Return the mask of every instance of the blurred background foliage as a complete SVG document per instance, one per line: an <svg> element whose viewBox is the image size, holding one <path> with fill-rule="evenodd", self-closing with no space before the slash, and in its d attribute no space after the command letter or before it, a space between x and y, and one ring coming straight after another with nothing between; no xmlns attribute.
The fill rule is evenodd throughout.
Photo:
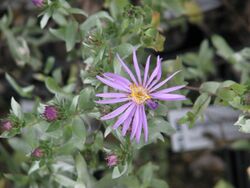
<svg viewBox="0 0 250 188"><path fill-rule="evenodd" d="M72 187L79 188L104 187L173 188L188 188L201 187L229 188L234 186L225 179L226 164L212 151L202 151L177 155L171 152L168 136L175 132L166 117L169 110L188 106L193 108L179 122L193 125L208 106L213 104L231 107L242 112L236 124L242 132L250 133L250 92L250 53L249 2L230 1L158 0L104 0L46 0L42 8L35 7L31 1L23 0L14 1L2 0L0 7L0 112L3 119L7 117L15 123L15 129L1 134L0 151L0 187ZM149 142L137 144L122 136L119 131L112 131L110 126L113 122L103 123L98 120L100 116L112 110L111 106L98 106L94 103L95 93L108 90L95 79L96 75L107 72L123 73L115 56L117 52L130 65L132 61L131 55L133 46L139 48L138 57L143 68L147 55L152 54L154 65L157 55L163 56L163 74L167 75L181 68L182 72L169 85L189 84L182 92L191 100L175 103L162 102L157 110L149 113ZM46 122L41 116L45 104L55 105L61 111L60 118L54 122ZM240 140L234 143L227 143L218 148L231 148L249 151L249 142ZM113 152L119 156L119 165L110 169L105 165L105 155ZM38 147L42 148L47 154L38 160L30 157L33 150ZM32 107L27 111L22 103L23 99L32 101ZM215 167L211 168L196 161L203 161L208 164L213 163Z"/></svg>

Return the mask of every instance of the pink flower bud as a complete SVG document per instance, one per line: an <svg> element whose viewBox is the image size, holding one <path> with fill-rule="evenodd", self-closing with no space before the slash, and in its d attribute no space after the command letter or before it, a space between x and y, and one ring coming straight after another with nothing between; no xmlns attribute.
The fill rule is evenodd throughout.
<svg viewBox="0 0 250 188"><path fill-rule="evenodd" d="M11 130L13 126L11 122L7 120L7 121L2 122L1 129L4 131L10 131Z"/></svg>
<svg viewBox="0 0 250 188"><path fill-rule="evenodd" d="M42 149L38 148L34 149L34 150L31 155L32 156L37 158L41 158L43 156L43 152Z"/></svg>
<svg viewBox="0 0 250 188"><path fill-rule="evenodd" d="M107 165L110 167L116 166L118 162L118 159L116 155L115 154L111 154L107 156L106 159Z"/></svg>
<svg viewBox="0 0 250 188"><path fill-rule="evenodd" d="M42 7L44 2L44 0L32 0L32 3L37 7Z"/></svg>
<svg viewBox="0 0 250 188"><path fill-rule="evenodd" d="M54 121L58 119L58 112L56 108L57 107L51 106L46 106L44 111L43 114L43 115L47 121Z"/></svg>

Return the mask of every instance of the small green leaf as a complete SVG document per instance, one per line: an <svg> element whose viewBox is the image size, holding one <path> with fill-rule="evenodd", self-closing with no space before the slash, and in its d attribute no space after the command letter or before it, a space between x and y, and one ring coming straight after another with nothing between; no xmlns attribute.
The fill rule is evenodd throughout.
<svg viewBox="0 0 250 188"><path fill-rule="evenodd" d="M62 128L62 123L58 121L50 123L48 129L47 128L46 132L51 133L49 132L57 131L57 130Z"/></svg>
<svg viewBox="0 0 250 188"><path fill-rule="evenodd" d="M124 43L116 47L116 51L122 59L124 59L128 57L128 56L132 54L133 49L133 45L132 45L128 43Z"/></svg>
<svg viewBox="0 0 250 188"><path fill-rule="evenodd" d="M72 130L74 135L80 139L81 139L81 144L84 144L86 137L86 128L84 123L82 119L78 118L75 118L72 123Z"/></svg>
<svg viewBox="0 0 250 188"><path fill-rule="evenodd" d="M20 119L24 118L23 117L23 115L20 104L18 103L17 102L12 96L11 101L11 103L12 113L17 117Z"/></svg>
<svg viewBox="0 0 250 188"><path fill-rule="evenodd" d="M42 18L40 22L40 27L43 29L47 24L51 16L51 13L50 12L46 12L42 17Z"/></svg>
<svg viewBox="0 0 250 188"><path fill-rule="evenodd" d="M228 59L229 58L234 54L234 52L228 44L222 37L218 35L214 35L213 37L212 35L212 42L215 47L216 47L217 51L218 54L224 58Z"/></svg>
<svg viewBox="0 0 250 188"><path fill-rule="evenodd" d="M77 110L79 98L79 95L78 95L74 96L74 98L72 100L71 106L70 107L70 111L75 112Z"/></svg>
<svg viewBox="0 0 250 188"><path fill-rule="evenodd" d="M103 11L99 11L99 12L88 17L88 19L84 22L83 23L80 27L82 31L87 32L92 28L96 26L97 26L98 21L96 20L104 19L112 22L114 21L113 19L107 12Z"/></svg>
<svg viewBox="0 0 250 188"><path fill-rule="evenodd" d="M56 37L64 41L65 39L66 28L64 27L62 27L58 29L54 29L50 28L49 31Z"/></svg>
<svg viewBox="0 0 250 188"><path fill-rule="evenodd" d="M215 82L211 81L212 82L205 82L200 86L200 90L203 92L206 92L210 94L216 94L219 87L220 87L220 83L219 82Z"/></svg>
<svg viewBox="0 0 250 188"><path fill-rule="evenodd" d="M65 93L59 86L56 81L52 78L51 77L47 77L45 81L46 88L52 93L55 94L59 94L64 95Z"/></svg>
<svg viewBox="0 0 250 188"><path fill-rule="evenodd" d="M5 73L5 77L11 85L20 96L25 97L31 97L31 93L34 89L34 86L32 85L25 87L23 87L23 88L19 86L13 78L7 73Z"/></svg>
<svg viewBox="0 0 250 188"><path fill-rule="evenodd" d="M207 108L210 103L211 99L211 96L210 95L206 93L202 93L196 100L193 107L192 112L197 115L199 115Z"/></svg>
<svg viewBox="0 0 250 188"><path fill-rule="evenodd" d="M77 173L77 181L80 185L81 184L86 187L91 187L91 179L89 175L86 162L83 157L79 152L76 157L75 162Z"/></svg>
<svg viewBox="0 0 250 188"><path fill-rule="evenodd" d="M82 110L89 110L93 108L95 104L94 101L94 95L95 93L93 88L91 87L87 87L85 88L80 92L79 103L79 108Z"/></svg>
<svg viewBox="0 0 250 188"><path fill-rule="evenodd" d="M67 51L71 51L75 45L76 41L76 37L78 32L77 33L78 27L78 23L76 21L72 21L68 23L66 29L65 33L65 37L66 47Z"/></svg>
<svg viewBox="0 0 250 188"><path fill-rule="evenodd" d="M88 17L88 14L86 12L81 9L75 8L67 8L67 11L71 14L80 14L86 17Z"/></svg>
<svg viewBox="0 0 250 188"><path fill-rule="evenodd" d="M63 175L59 174L55 174L54 176L54 180L59 184L65 187L74 187L76 184L77 183L73 180Z"/></svg>
<svg viewBox="0 0 250 188"><path fill-rule="evenodd" d="M154 171L158 170L159 168L155 165L150 162L140 168L138 172L139 175L144 186L144 187L148 187L151 183L153 179L154 173Z"/></svg>
<svg viewBox="0 0 250 188"><path fill-rule="evenodd" d="M55 63L55 58L53 57L49 57L46 62L45 66L44 71L45 74L49 74L53 67Z"/></svg>

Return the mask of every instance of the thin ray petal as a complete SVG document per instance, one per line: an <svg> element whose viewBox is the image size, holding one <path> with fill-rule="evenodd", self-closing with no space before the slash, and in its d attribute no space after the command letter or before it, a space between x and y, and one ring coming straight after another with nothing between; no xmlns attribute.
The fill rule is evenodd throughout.
<svg viewBox="0 0 250 188"><path fill-rule="evenodd" d="M96 97L111 98L123 98L128 96L128 94L126 93L98 93L100 94L96 94Z"/></svg>
<svg viewBox="0 0 250 188"><path fill-rule="evenodd" d="M117 53L117 57L120 63L124 69L130 77L134 83L138 85L138 83L136 79L131 71L128 67L123 61Z"/></svg>
<svg viewBox="0 0 250 188"><path fill-rule="evenodd" d="M182 100L186 100L186 97L184 95L176 94L151 94L152 97L156 99L168 101L173 101Z"/></svg>
<svg viewBox="0 0 250 188"><path fill-rule="evenodd" d="M149 90L158 83L161 78L162 73L161 62L161 57L160 59L158 55L157 61L158 71L156 77L156 79L152 81L153 82L149 85L148 85L147 89Z"/></svg>
<svg viewBox="0 0 250 188"><path fill-rule="evenodd" d="M130 139L132 140L134 137L136 133L137 128L140 120L140 116L139 112L140 112L139 108L139 104L136 108L136 109L132 125L132 130Z"/></svg>
<svg viewBox="0 0 250 188"><path fill-rule="evenodd" d="M147 119L145 111L145 108L143 104L142 113L142 122L144 133L144 137L146 143L148 140L148 126Z"/></svg>
<svg viewBox="0 0 250 188"><path fill-rule="evenodd" d="M125 102L131 99L127 98L119 98L117 99L111 99L103 100L95 101L96 103L101 104L113 104L118 103Z"/></svg>
<svg viewBox="0 0 250 188"><path fill-rule="evenodd" d="M141 84L142 84L141 76L140 69L139 67L137 58L136 54L136 50L134 47L133 52L133 60L135 71L140 85Z"/></svg>
<svg viewBox="0 0 250 188"><path fill-rule="evenodd" d="M158 55L157 60L157 64L150 77L146 84L147 89L148 88L153 80L154 80L155 76L157 79L157 76L160 70L161 70L161 65L160 58ZM161 72L160 75L161 77Z"/></svg>
<svg viewBox="0 0 250 188"><path fill-rule="evenodd" d="M111 79L113 81L118 81L118 82L123 84L127 86L128 87L132 84L128 79L124 77L117 74L111 73L104 73L103 75L107 78Z"/></svg>
<svg viewBox="0 0 250 188"><path fill-rule="evenodd" d="M113 126L113 129L116 129L127 119L131 112L136 106L134 103L120 116Z"/></svg>
<svg viewBox="0 0 250 188"><path fill-rule="evenodd" d="M126 88L121 85L115 83L107 79L103 78L99 76L97 76L97 79L104 83L105 84L115 89L127 92L131 91L130 90Z"/></svg>
<svg viewBox="0 0 250 188"><path fill-rule="evenodd" d="M129 117L125 120L122 130L122 135L125 136L127 131L128 130L130 126L135 113L135 109L137 108L133 108L133 109L130 113Z"/></svg>
<svg viewBox="0 0 250 188"><path fill-rule="evenodd" d="M146 63L144 75L144 76L143 84L144 88L147 81L148 74L150 63L151 56L148 56Z"/></svg>
<svg viewBox="0 0 250 188"><path fill-rule="evenodd" d="M148 90L151 92L152 92L161 87L165 84L171 79L178 73L181 71L178 71L174 73L158 84L156 85L151 89Z"/></svg>
<svg viewBox="0 0 250 188"><path fill-rule="evenodd" d="M187 85L182 85L178 86L175 86L168 88L157 91L157 92L151 94L161 94L159 93L163 94L166 93L164 94L168 93L178 90L179 90L185 87Z"/></svg>
<svg viewBox="0 0 250 188"><path fill-rule="evenodd" d="M132 103L133 102L128 102L130 103L127 103L121 106L115 110L111 112L108 114L107 114L99 119L103 120L107 120L112 119L116 117L125 111Z"/></svg>
<svg viewBox="0 0 250 188"><path fill-rule="evenodd" d="M136 131L136 142L139 143L140 141L141 134L142 130L142 122L143 124L142 119L142 107L141 105L139 109L140 117L138 127Z"/></svg>

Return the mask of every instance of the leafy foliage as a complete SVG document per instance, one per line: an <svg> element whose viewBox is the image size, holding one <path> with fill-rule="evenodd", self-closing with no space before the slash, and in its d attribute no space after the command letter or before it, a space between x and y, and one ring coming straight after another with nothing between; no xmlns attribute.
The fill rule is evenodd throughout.
<svg viewBox="0 0 250 188"><path fill-rule="evenodd" d="M180 108L184 105L190 105L191 101L180 102L172 104L161 103L156 111L148 113L149 135L149 140L146 144L142 139L139 145L130 141L128 136L123 137L120 130L113 131L110 125L114 122L103 123L99 121L100 116L113 110L111 106L96 106L94 94L108 90L96 80L96 75L106 72L112 72L123 74L122 69L116 58L117 53L128 62L130 62L133 47L139 48L139 60L142 64L146 61L145 54L149 52L141 49L149 49L160 53L164 48L165 38L160 30L161 18L164 9L175 12L176 16L187 15L187 21L197 24L202 22L201 11L194 2L162 0L158 1L146 0L142 2L142 6L134 6L127 0L105 0L105 9L89 15L81 9L71 7L70 3L65 0L45 0L39 16L39 27L34 18L29 18L23 27L13 24L13 14L11 10L0 19L0 30L7 45L12 58L21 69L29 65L34 72L33 78L37 81L41 82L52 96L49 100L41 100L35 93L36 85L20 86L18 80L6 73L5 78L20 96L36 100L32 112L23 112L20 104L12 97L10 114L5 118L13 123L13 129L1 132L1 138L6 138L13 151L14 159L12 164L9 154L1 144L0 146L8 171L3 175L17 187L68 187L83 188L98 187L107 188L114 187L167 188L168 184L157 176L157 171L161 170L158 166L150 162L134 167L134 160L138 151L150 144L155 144L159 140L164 142L164 137L175 132L165 117L170 108ZM176 76L171 84L175 85L186 84L185 80L198 80L203 83L196 89L199 95L195 100L191 111L179 121L193 125L207 107L211 104L229 106L243 112L236 124L242 132L249 132L249 104L250 71L249 62L250 58L249 48L235 52L222 37L216 35L211 38L213 47L209 43L209 39L202 42L198 51L183 54L173 60L167 60L162 63L164 76L182 68L183 73ZM230 81L207 81L210 76L216 75L216 66L213 62L215 54L226 60L233 69L240 72L240 82ZM61 64L52 56L44 57L40 50L41 45L52 43L63 42L67 53L65 54L68 65L65 76ZM46 105L54 105L58 111L58 118L54 121L47 121L43 114ZM119 160L118 164L110 171L104 163L105 155L110 153L115 154ZM41 148L44 155L40 158L31 157L35 148ZM183 25L183 20L179 22L168 21L168 27L178 24ZM98 181L94 175L100 171L103 177ZM181 91L187 95L190 88L186 87L187 91ZM225 183L218 183L218 187L223 187ZM191 14L198 14L195 20Z"/></svg>

